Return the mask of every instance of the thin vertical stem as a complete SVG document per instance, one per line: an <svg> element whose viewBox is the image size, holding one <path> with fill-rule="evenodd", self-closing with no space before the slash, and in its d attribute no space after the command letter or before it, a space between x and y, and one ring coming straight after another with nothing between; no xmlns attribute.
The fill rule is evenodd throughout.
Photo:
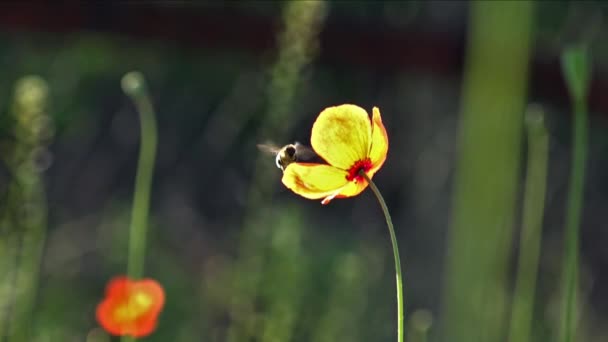
<svg viewBox="0 0 608 342"><path fill-rule="evenodd" d="M562 313L562 327L563 331L561 341L568 342L575 340L576 328L577 292L578 287L579 241L579 228L581 216L584 176L584 166L586 158L586 147L587 143L586 138L587 133L586 120L586 105L578 103L575 107L575 131L571 178L570 183L566 223L565 248L564 279L564 290L565 300Z"/></svg>
<svg viewBox="0 0 608 342"><path fill-rule="evenodd" d="M142 74L135 72L130 72L123 77L122 86L125 93L131 97L139 113L141 126L140 143L140 151L136 174L134 194L129 235L129 245L127 267L127 273L130 278L137 279L143 277L145 250L150 200L151 187L157 144L157 129L154 109L146 91L145 82ZM125 342L134 340L131 336L126 336L121 339Z"/></svg>
<svg viewBox="0 0 608 342"><path fill-rule="evenodd" d="M376 197L383 211L388 228L391 240L393 251L395 267L396 277L397 304L398 338L398 342L403 342L404 330L404 319L403 280L398 245L394 228L390 214L383 197L375 184L364 172L358 173L365 178Z"/></svg>
<svg viewBox="0 0 608 342"><path fill-rule="evenodd" d="M135 180L134 198L131 217L129 243L128 266L128 275L132 278L141 278L143 273L145 250L152 178L154 166L157 142L157 133L154 109L148 96L145 87L143 76L137 73L128 73L123 79L123 87L127 95L131 96L139 112L141 129L140 140L140 151ZM137 83L132 85L133 89L128 91L128 82Z"/></svg>
<svg viewBox="0 0 608 342"><path fill-rule="evenodd" d="M509 336L510 342L529 342L533 311L540 245L545 198L549 138L544 123L544 115L541 109L534 106L529 109L526 114L526 122L528 137L528 153L526 179L524 194L522 228L520 239L520 249Z"/></svg>
<svg viewBox="0 0 608 342"><path fill-rule="evenodd" d="M560 341L569 342L576 340L577 293L578 289L579 239L579 229L583 199L585 165L587 153L587 104L586 100L590 78L590 66L587 50L583 47L573 47L565 51L562 56L562 65L565 79L574 104L573 150L566 221L565 244L565 255L563 267L563 290Z"/></svg>

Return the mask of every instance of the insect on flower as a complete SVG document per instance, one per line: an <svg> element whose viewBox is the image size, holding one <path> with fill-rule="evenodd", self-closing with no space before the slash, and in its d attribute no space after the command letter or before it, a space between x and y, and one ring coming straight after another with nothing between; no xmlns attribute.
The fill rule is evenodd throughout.
<svg viewBox="0 0 608 342"><path fill-rule="evenodd" d="M319 162L320 159L316 153L310 148L296 141L294 144L288 144L282 147L279 147L271 143L259 144L257 146L262 152L275 155L275 163L277 167L283 171L290 164L294 162Z"/></svg>
<svg viewBox="0 0 608 342"><path fill-rule="evenodd" d="M120 276L112 279L108 284L106 290L106 295L102 302L98 305L96 312L96 317L100 325L111 334L120 336L129 335L135 337L142 337L150 334L155 329L157 322L157 318L164 305L165 297L162 286L156 281L151 279L143 279L138 281L132 280L124 276Z"/></svg>
<svg viewBox="0 0 608 342"><path fill-rule="evenodd" d="M362 192L368 185L364 175L371 179L384 163L388 152L388 136L382 121L379 109L374 106L371 118L363 108L350 104L346 104L327 108L320 113L313 125L311 136L311 145L315 153L327 163L310 163L295 161L290 163L285 167L282 179L283 184L297 194L309 199L323 199L321 204L326 204L335 198L353 197Z"/></svg>

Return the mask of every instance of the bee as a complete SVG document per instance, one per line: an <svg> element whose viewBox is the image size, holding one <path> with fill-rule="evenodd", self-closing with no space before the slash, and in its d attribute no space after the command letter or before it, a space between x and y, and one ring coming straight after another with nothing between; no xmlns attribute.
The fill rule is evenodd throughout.
<svg viewBox="0 0 608 342"><path fill-rule="evenodd" d="M320 159L316 153L310 148L296 141L295 143L286 145L282 147L279 147L271 143L261 144L256 145L263 152L275 155L275 163L277 167L283 171L290 164L294 162L319 162Z"/></svg>

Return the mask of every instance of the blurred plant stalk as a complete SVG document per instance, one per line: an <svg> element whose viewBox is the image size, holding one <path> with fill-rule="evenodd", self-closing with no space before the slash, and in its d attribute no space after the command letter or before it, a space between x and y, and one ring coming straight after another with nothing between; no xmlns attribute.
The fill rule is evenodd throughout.
<svg viewBox="0 0 608 342"><path fill-rule="evenodd" d="M530 338L535 299L535 292L539 259L547 177L547 171L549 139L544 123L544 114L541 108L533 105L528 108L525 119L527 131L527 139L528 151L526 179L524 193L522 227L520 235L520 248L516 280L512 306L509 338L509 342L528 342Z"/></svg>
<svg viewBox="0 0 608 342"><path fill-rule="evenodd" d="M139 279L143 277L145 261L145 248L147 237L150 199L157 144L157 127L154 108L148 94L147 87L143 75L138 72L130 72L123 76L121 83L124 93L133 100L140 117L140 148L135 181L134 196L130 223L127 268L127 274L132 279ZM133 337L123 336L122 342L134 341Z"/></svg>
<svg viewBox="0 0 608 342"><path fill-rule="evenodd" d="M331 286L326 308L320 317L318 323L313 329L311 342L355 341L364 341L365 337L361 328L361 319L366 319L364 315L368 297L368 291L372 284L377 283L379 272L370 271L374 266L374 257L361 246L356 251L344 253L338 257L330 273L333 277L330 282Z"/></svg>
<svg viewBox="0 0 608 342"><path fill-rule="evenodd" d="M147 89L143 75L138 72L129 72L122 79L122 89L133 101L140 116L140 150L135 180L134 196L131 217L129 240L128 267L127 273L132 279L137 279L143 276L145 253L145 248L149 211L151 187L156 154L157 140L157 128L154 109L148 95Z"/></svg>
<svg viewBox="0 0 608 342"><path fill-rule="evenodd" d="M261 291L261 297L267 308L264 313L263 328L258 332L256 340L263 342L284 341L292 341L300 312L299 305L303 296L304 289L310 286L309 279L306 275L310 273L310 265L305 255L302 251L302 237L303 219L297 208L287 208L277 219L276 226L280 228L274 230L270 240L270 246L267 252L267 263L263 281L265 285ZM287 227L290 229L280 229Z"/></svg>
<svg viewBox="0 0 608 342"><path fill-rule="evenodd" d="M527 87L528 65L533 13L533 3L528 1L475 1L470 3L470 20L461 113L459 144L459 159L457 164L451 222L446 260L447 270L443 301L443 340L454 342L501 341L506 338L507 288L508 259L511 248L521 149L524 105Z"/></svg>
<svg viewBox="0 0 608 342"><path fill-rule="evenodd" d="M317 55L319 46L318 37L319 33L323 27L327 11L326 2L317 0L311 1L293 0L285 3L282 15L283 19L284 29L277 38L278 42L278 56L277 60L270 70L270 83L268 89L268 107L266 120L269 133L275 133L276 130L286 132L290 127L289 113L292 109L294 99L301 81L302 71Z"/></svg>
<svg viewBox="0 0 608 342"><path fill-rule="evenodd" d="M29 341L29 334L32 330L32 315L38 287L39 275L47 225L47 206L42 173L49 167L51 160L47 147L53 137L54 131L51 119L47 113L48 89L47 82L37 76L26 76L17 81L12 108L14 123L14 140L11 148L2 151L2 158L12 176L0 214L0 337L2 341L15 342Z"/></svg>
<svg viewBox="0 0 608 342"><path fill-rule="evenodd" d="M283 307L277 305L272 308L270 313L260 321L260 313L255 312L255 304L259 299L261 282L266 271L275 272L276 262L271 260L283 253L290 255L296 251L280 251L268 246L275 231L285 228L275 222L282 222L280 211L264 208L261 203L270 203L276 185L271 183L277 179L269 177L265 170L274 165L271 158L262 155L256 159L250 188L247 197L248 212L245 216L238 251L239 255L234 267L231 297L226 299L231 321L227 334L227 342L239 342L257 338L262 341L267 341L279 336L288 338L297 319L300 297L297 292L290 292L290 286L304 286L297 283L301 277L298 273L272 274L278 278L290 277L289 281L285 280L285 293L292 293L296 295L281 298L284 306L292 310L291 316L281 318L285 324L281 327L281 321L275 321ZM284 28L278 36L278 53L277 60L269 70L270 78L267 91L267 108L264 119L264 124L259 133L259 141L270 139L283 144L292 125L290 115L301 79L302 71L318 53L318 34L323 25L327 10L325 1L290 1L284 3L282 16ZM281 266L283 270L289 269Z"/></svg>
<svg viewBox="0 0 608 342"><path fill-rule="evenodd" d="M429 340L428 335L433 323L433 317L431 312L425 309L420 309L413 312L410 316L408 323L408 327L409 327L406 341L411 342L426 342Z"/></svg>
<svg viewBox="0 0 608 342"><path fill-rule="evenodd" d="M573 103L574 117L572 159L566 219L564 249L565 253L563 261L562 276L562 302L559 338L559 342L567 342L576 341L576 331L578 315L578 300L577 300L579 268L579 230L583 200L585 164L587 155L588 134L587 111L587 99L591 74L591 62L586 46L573 46L564 50L562 54L562 68L565 80Z"/></svg>

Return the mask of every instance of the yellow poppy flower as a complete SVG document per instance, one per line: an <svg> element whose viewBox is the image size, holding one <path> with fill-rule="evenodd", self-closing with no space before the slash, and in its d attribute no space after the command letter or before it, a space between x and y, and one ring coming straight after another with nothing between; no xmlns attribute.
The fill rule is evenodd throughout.
<svg viewBox="0 0 608 342"><path fill-rule="evenodd" d="M363 108L350 104L346 104L327 108L321 112L313 125L311 137L311 146L318 155L325 160L328 164L306 163L293 162L285 168L282 180L283 184L297 194L310 199L323 199L321 204L326 204L335 198L353 197L362 192L368 185L367 181L358 172L364 171L370 179L382 166L386 158L388 150L388 137L378 108L374 107L371 121L368 113Z"/></svg>

